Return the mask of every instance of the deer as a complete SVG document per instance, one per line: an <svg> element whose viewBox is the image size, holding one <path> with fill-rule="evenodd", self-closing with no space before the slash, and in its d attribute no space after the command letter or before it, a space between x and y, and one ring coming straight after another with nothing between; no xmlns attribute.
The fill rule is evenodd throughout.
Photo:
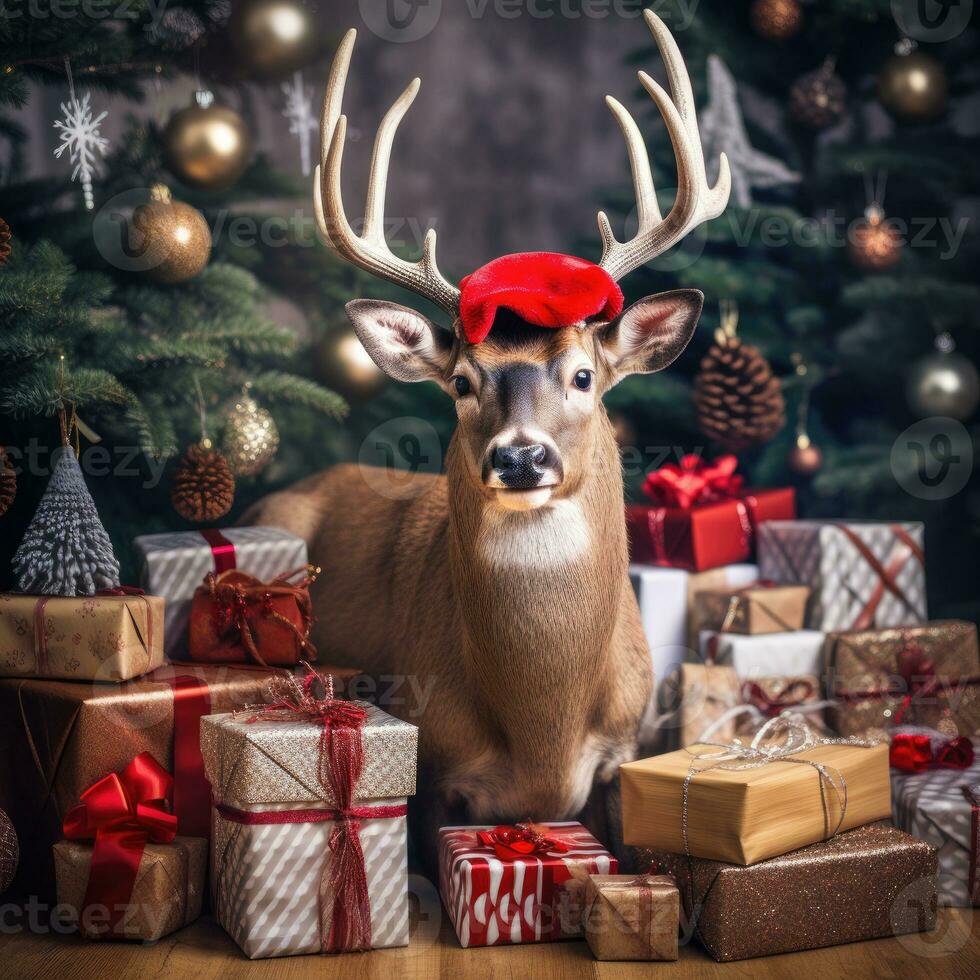
<svg viewBox="0 0 980 980"><path fill-rule="evenodd" d="M620 454L601 396L624 377L666 369L689 344L700 315L704 295L688 288L647 296L613 317L599 315L546 329L502 307L481 342L468 340L461 314L461 289L442 276L436 261L436 231L428 229L419 260L406 260L391 252L384 235L384 202L393 138L421 83L415 78L383 117L374 141L362 231L356 235L345 212L340 183L347 121L341 105L355 38L353 29L342 40L331 68L321 116L321 158L313 179L315 216L324 239L343 260L429 300L453 321L448 330L410 307L364 298L345 306L357 336L377 366L398 382L434 382L452 398L458 422L440 474L407 475L395 495L378 492L376 475L355 464L338 465L263 499L244 517L245 522L278 526L304 537L321 574L312 588L317 619L313 639L322 661L358 667L370 676L412 677L417 694L387 708L420 726L419 797L412 811L422 823L423 848L431 860L437 828L452 823L573 819L637 752L637 732L653 683L649 654L630 581ZM644 15L667 69L670 93L642 70L638 80L662 114L677 162L678 190L668 215L661 213L643 137L631 113L611 95L606 100L626 142L636 203L637 231L627 241L618 240L604 211L597 214L603 252L597 269L613 283L678 244L694 227L723 213L730 193L730 170L723 153L714 185L706 175L691 83L677 44L660 18L648 10Z"/></svg>

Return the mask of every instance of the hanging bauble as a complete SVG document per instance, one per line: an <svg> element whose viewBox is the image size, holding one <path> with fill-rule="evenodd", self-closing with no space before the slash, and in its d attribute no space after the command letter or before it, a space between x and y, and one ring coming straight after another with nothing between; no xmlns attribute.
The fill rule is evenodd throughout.
<svg viewBox="0 0 980 980"><path fill-rule="evenodd" d="M375 365L351 327L345 326L330 331L317 345L315 355L317 377L322 383L352 399L368 399L379 393L385 386L388 377Z"/></svg>
<svg viewBox="0 0 980 980"><path fill-rule="evenodd" d="M0 446L0 516L4 515L11 507L15 499L17 486L16 479L16 474L4 447Z"/></svg>
<svg viewBox="0 0 980 980"><path fill-rule="evenodd" d="M169 190L164 185L156 185L151 191L151 201L134 209L129 232L129 246L131 253L140 256L145 275L157 282L169 284L183 282L199 274L206 265L210 257L212 242L210 228L200 211L185 203L172 200Z"/></svg>
<svg viewBox="0 0 980 980"><path fill-rule="evenodd" d="M200 443L190 446L178 464L171 493L171 501L177 513L188 521L205 522L216 520L228 513L234 501L235 479L228 462L223 454L213 448L209 439L205 438Z"/></svg>
<svg viewBox="0 0 980 980"><path fill-rule="evenodd" d="M886 219L883 209L878 204L872 204L866 209L864 219L852 227L848 243L849 254L856 266L868 271L879 271L890 268L900 261L903 241L902 237Z"/></svg>
<svg viewBox="0 0 980 980"><path fill-rule="evenodd" d="M793 85L790 91L789 102L790 112L794 120L810 129L821 130L833 126L842 119L846 109L847 99L847 92L845 84L835 71L833 59L827 59L821 67L800 77Z"/></svg>
<svg viewBox="0 0 980 980"><path fill-rule="evenodd" d="M6 221L0 218L0 265L4 264L10 256L12 249L10 242L12 237L12 233L10 228Z"/></svg>
<svg viewBox="0 0 980 980"><path fill-rule="evenodd" d="M311 12L297 0L241 0L235 4L229 23L229 33L234 47L246 70L256 76L267 79L284 77L308 64L315 56L317 47L316 34Z"/></svg>
<svg viewBox="0 0 980 980"><path fill-rule="evenodd" d="M109 537L102 524L73 449L64 444L53 456L54 470L35 513L14 556L12 565L20 589L27 593L64 596L93 595L100 590L119 587L119 567Z"/></svg>
<svg viewBox="0 0 980 980"><path fill-rule="evenodd" d="M733 305L723 312L721 327L716 331L714 343L703 359L694 382L694 402L701 432L727 450L735 452L768 442L785 425L785 404L779 379L775 377L768 361L754 346L745 344L736 336L737 314Z"/></svg>
<svg viewBox="0 0 980 980"><path fill-rule="evenodd" d="M222 452L227 459L233 473L237 476L253 476L263 470L274 457L279 445L279 433L273 417L252 398L247 384L241 395L225 416Z"/></svg>
<svg viewBox="0 0 980 980"><path fill-rule="evenodd" d="M750 20L755 31L760 35L771 40L782 40L795 36L801 29L803 22L803 10L798 0L753 0L750 10Z"/></svg>
<svg viewBox="0 0 980 980"><path fill-rule="evenodd" d="M820 449L812 443L808 435L803 434L797 437L796 442L787 459L787 466L793 472L801 476L810 477L816 474L821 469L823 462L823 455Z"/></svg>
<svg viewBox="0 0 980 980"><path fill-rule="evenodd" d="M12 883L16 873L19 861L19 843L16 831L7 813L0 809L0 894L5 893Z"/></svg>
<svg viewBox="0 0 980 980"><path fill-rule="evenodd" d="M976 366L969 359L955 351L955 345L951 336L945 332L937 335L935 352L920 359L913 364L907 377L906 394L909 406L913 413L922 418L937 416L949 417L963 421L971 417L980 402L980 379Z"/></svg>
<svg viewBox="0 0 980 980"><path fill-rule="evenodd" d="M224 190L233 185L248 167L252 151L251 135L241 115L229 107L216 105L210 92L198 91L190 106L177 112L172 116L163 133L163 157L165 166L186 184L196 188L211 190Z"/></svg>
<svg viewBox="0 0 980 980"><path fill-rule="evenodd" d="M947 107L948 87L945 69L942 63L935 57L917 50L915 42L905 39L896 46L896 53L886 61L878 75L877 88L878 97L882 104L894 117L906 122L922 122L936 119L944 113Z"/></svg>

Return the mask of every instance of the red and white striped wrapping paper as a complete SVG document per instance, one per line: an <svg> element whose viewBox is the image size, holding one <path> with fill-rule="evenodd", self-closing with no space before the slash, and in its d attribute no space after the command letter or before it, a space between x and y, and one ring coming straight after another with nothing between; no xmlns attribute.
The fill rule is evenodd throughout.
<svg viewBox="0 0 980 980"><path fill-rule="evenodd" d="M541 942L582 936L581 919L585 879L591 874L617 874L617 859L578 822L546 823L549 835L560 838L569 848L565 853L549 852L507 860L498 859L492 846L480 844L478 831L493 829L487 826L441 827L439 849L440 891L462 947Z"/></svg>

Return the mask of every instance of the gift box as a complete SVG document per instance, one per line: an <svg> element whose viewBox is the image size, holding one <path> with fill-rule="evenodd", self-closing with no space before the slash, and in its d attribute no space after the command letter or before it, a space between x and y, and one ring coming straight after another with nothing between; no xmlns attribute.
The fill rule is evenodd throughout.
<svg viewBox="0 0 980 980"><path fill-rule="evenodd" d="M187 659L188 625L194 593L209 572L220 573L234 568L263 580L270 580L306 565L308 560L305 540L275 527L242 527L221 530L211 529L138 536L133 543L137 561L140 567L140 584L147 592L166 598L165 625L166 653L172 659Z"/></svg>
<svg viewBox="0 0 980 980"><path fill-rule="evenodd" d="M590 874L610 875L618 872L618 862L581 824L568 822L489 827L446 827L439 830L439 870L441 895L462 946L467 947L551 941L581 936L585 883Z"/></svg>
<svg viewBox="0 0 980 980"><path fill-rule="evenodd" d="M686 456L677 464L668 464L647 475L644 491L653 501L652 505L631 505L626 508L631 561L698 571L746 561L754 553L756 528L764 521L789 520L795 517L795 494L792 488L746 490L736 472L735 456L725 456L709 464L697 456Z"/></svg>
<svg viewBox="0 0 980 980"><path fill-rule="evenodd" d="M750 745L732 745L727 751L712 745L700 745L620 765L625 843L740 864L750 864L799 848L872 821L889 817L891 807L887 744L842 744L815 736L801 723L781 716L760 729Z"/></svg>
<svg viewBox="0 0 980 980"><path fill-rule="evenodd" d="M922 524L913 522L900 523L839 521L774 520L759 527L759 562L761 577L785 584L808 585L811 589L806 626L818 630L855 630L921 623L927 619Z"/></svg>
<svg viewBox="0 0 980 980"><path fill-rule="evenodd" d="M832 713L834 727L842 734L863 734L883 737L894 725L915 724L939 730L945 737L980 733L980 655L975 624L962 621L935 621L921 626L831 633L826 639L824 653L830 691L837 702Z"/></svg>
<svg viewBox="0 0 980 980"><path fill-rule="evenodd" d="M211 852L212 895L216 918L249 958L406 946L410 937L407 880L407 797L415 793L417 729L366 703L335 700L330 688L311 696L308 683L292 681L266 712L212 715L202 720L202 750L215 798Z"/></svg>
<svg viewBox="0 0 980 980"><path fill-rule="evenodd" d="M751 679L763 676L823 676L825 634L815 630L801 630L793 632L751 635L702 631L699 639L700 657L706 663L714 663L732 666L740 678Z"/></svg>
<svg viewBox="0 0 980 980"><path fill-rule="evenodd" d="M134 756L146 750L175 777L174 806L182 836L208 836L210 795L199 750L199 727L201 715L263 701L266 684L274 672L260 668L177 665L162 667L139 679L112 685L73 683L55 680L0 679L0 741L5 751L5 777L0 783L0 807L8 813L18 833L21 851L17 882L21 891L50 901L55 892L51 845L62 837L63 818L85 789L109 772L121 770Z"/></svg>
<svg viewBox="0 0 980 980"><path fill-rule="evenodd" d="M164 599L120 588L113 592L81 597L36 596L13 593L0 594L0 676L33 676L74 680L117 682L140 676L164 664Z"/></svg>
<svg viewBox="0 0 980 980"><path fill-rule="evenodd" d="M936 883L936 852L930 845L890 826L873 825L847 831L829 840L747 866L642 849L636 853L637 865L675 874L686 910L693 919L694 935L716 961L731 961L935 929L937 916Z"/></svg>
<svg viewBox="0 0 980 980"><path fill-rule="evenodd" d="M585 884L583 927L588 944L595 958L601 960L671 961L678 959L679 893L673 876L590 875Z"/></svg>
<svg viewBox="0 0 980 980"><path fill-rule="evenodd" d="M256 663L266 666L288 666L315 659L316 652L309 638L313 617L308 585L315 579L308 566L296 575L265 582L234 568L218 574L210 573L194 595L190 617L188 654L191 660L218 663Z"/></svg>
<svg viewBox="0 0 980 980"><path fill-rule="evenodd" d="M809 592L809 587L787 585L781 586L764 582L754 582L735 590L725 589L699 591L694 600L694 617L700 628L719 632L754 635L796 631L803 628Z"/></svg>
<svg viewBox="0 0 980 980"><path fill-rule="evenodd" d="M892 768L893 819L896 826L933 846L938 854L938 894L940 905L958 907L980 906L980 877L977 870L980 857L980 740L973 740L972 751L964 752L960 743L966 741L962 736L948 742L936 733L906 735L907 739L925 740L926 748L913 753L921 766L921 772ZM893 744L893 762L897 755Z"/></svg>
<svg viewBox="0 0 980 980"><path fill-rule="evenodd" d="M690 658L690 651L696 648L697 637L695 633L692 647L691 613L695 596L704 588L735 588L758 579L758 570L755 565L744 563L698 572L636 564L630 566L630 577L637 599L651 658L651 665L655 686L641 725L639 739L642 746L652 746L658 742L659 736L656 688L678 665Z"/></svg>

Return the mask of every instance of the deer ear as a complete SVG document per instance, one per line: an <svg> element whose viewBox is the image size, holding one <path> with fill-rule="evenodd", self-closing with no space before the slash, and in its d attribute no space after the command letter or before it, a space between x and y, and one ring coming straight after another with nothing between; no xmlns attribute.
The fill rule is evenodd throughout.
<svg viewBox="0 0 980 980"><path fill-rule="evenodd" d="M394 303L372 300L355 300L346 304L346 311L357 335L368 354L380 369L394 379L409 382L429 380L441 380L449 362L453 343L451 335L414 310Z"/></svg>
<svg viewBox="0 0 980 980"><path fill-rule="evenodd" d="M612 384L631 374L652 373L666 368L682 353L691 339L702 309L704 298L700 290L682 289L649 296L634 303L602 331L600 342L613 376Z"/></svg>

